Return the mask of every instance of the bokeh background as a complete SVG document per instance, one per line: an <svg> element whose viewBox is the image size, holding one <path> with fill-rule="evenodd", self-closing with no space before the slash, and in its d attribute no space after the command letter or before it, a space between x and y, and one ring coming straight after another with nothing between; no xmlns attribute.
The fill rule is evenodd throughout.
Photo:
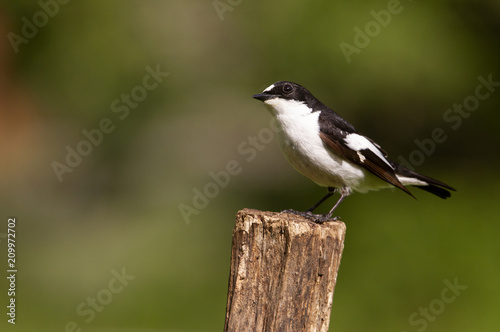
<svg viewBox="0 0 500 332"><path fill-rule="evenodd" d="M488 97L473 105L480 77L500 83L500 2L487 0L409 1L228 1L117 1L1 1L0 13L0 268L6 272L7 253L5 236L9 216L17 219L17 325L7 324L8 283L0 277L1 331L115 331L221 331L224 321L232 229L236 212L246 207L264 210L305 209L324 194L324 190L294 171L284 159L275 140L267 137L270 115L262 103L250 97L277 80L291 80L300 83L386 149L394 160L412 157L418 171L437 178L459 189L450 200L442 200L415 188L416 200L395 190L352 195L336 210L348 226L345 247L333 303L331 331L497 331L500 322L499 159L500 86L491 85ZM93 132L105 118L114 128L89 149L83 131ZM220 174L231 162L239 164L239 173L231 176L229 182L215 188L212 174ZM447 138L422 152L415 140L428 143L434 129L441 128ZM150 71L162 72L154 88L145 91L143 83ZM53 165L67 165L66 157L74 165L58 176ZM447 111L467 100L472 111ZM347 57L340 45L363 46ZM208 199L195 198L197 190L203 192L207 186L212 190ZM67 157L68 151L79 147L87 155ZM357 29L369 29L369 41L358 36ZM460 290L446 291L447 282L461 285ZM397 7L389 18L380 13ZM375 16L385 17L384 24L376 23ZM116 274L129 278L119 284Z"/></svg>

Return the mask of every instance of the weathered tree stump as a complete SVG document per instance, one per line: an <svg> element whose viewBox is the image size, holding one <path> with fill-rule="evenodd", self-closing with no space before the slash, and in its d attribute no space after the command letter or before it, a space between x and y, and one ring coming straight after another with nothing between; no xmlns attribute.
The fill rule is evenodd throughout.
<svg viewBox="0 0 500 332"><path fill-rule="evenodd" d="M328 331L335 284L342 254L346 227L342 221L330 221L320 224L315 223L303 217L286 213L267 212L245 209L238 212L233 233L231 263L225 325L225 331Z"/></svg>

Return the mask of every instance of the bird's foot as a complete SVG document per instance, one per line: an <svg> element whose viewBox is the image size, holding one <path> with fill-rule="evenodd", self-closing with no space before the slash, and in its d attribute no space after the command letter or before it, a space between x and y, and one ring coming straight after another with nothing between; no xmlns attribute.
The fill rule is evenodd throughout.
<svg viewBox="0 0 500 332"><path fill-rule="evenodd" d="M315 216L319 216L314 220L312 220L316 223L321 224L325 222L332 221L338 221L340 217L338 216L332 217L327 214L322 214L318 215Z"/></svg>
<svg viewBox="0 0 500 332"><path fill-rule="evenodd" d="M281 213L288 213L298 215L306 218L316 223L320 224L329 221L336 221L340 218L337 216L332 218L331 215L327 214L315 214L310 211L305 211L305 212L293 210L294 209L289 209L281 211Z"/></svg>
<svg viewBox="0 0 500 332"><path fill-rule="evenodd" d="M308 218L321 216L322 215L316 214L314 214L310 211L305 211L305 212L293 210L294 209L287 209L280 212L283 213L288 213L292 214L297 215Z"/></svg>

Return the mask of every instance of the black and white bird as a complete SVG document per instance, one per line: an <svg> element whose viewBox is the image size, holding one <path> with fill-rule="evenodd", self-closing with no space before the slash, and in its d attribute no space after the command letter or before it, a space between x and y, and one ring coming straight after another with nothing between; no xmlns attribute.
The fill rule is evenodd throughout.
<svg viewBox="0 0 500 332"><path fill-rule="evenodd" d="M252 96L264 102L275 118L279 129L278 138L282 150L289 163L299 172L321 186L327 187L328 191L326 195L304 213L291 210L288 211L318 218L325 220L331 218L333 212L343 199L355 191L363 193L384 188L397 187L409 195L414 197L405 186L415 186L442 198L451 197L450 191L455 189L440 181L414 172L388 159L387 154L380 146L371 139L357 132L351 124L316 98L305 88L298 84L287 81L279 81L269 86L261 93ZM340 198L329 212L321 218L311 213L336 191L340 193Z"/></svg>

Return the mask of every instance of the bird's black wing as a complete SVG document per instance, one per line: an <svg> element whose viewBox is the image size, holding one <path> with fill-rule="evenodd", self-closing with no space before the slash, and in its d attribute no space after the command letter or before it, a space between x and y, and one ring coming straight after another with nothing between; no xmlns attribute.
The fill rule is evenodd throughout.
<svg viewBox="0 0 500 332"><path fill-rule="evenodd" d="M385 157L387 154L375 142L365 137L367 142L372 145L372 149L366 148L357 150L350 148L345 140L349 134L359 135L351 124L344 120L337 114L330 110L330 112L320 112L320 136L324 144L333 152L349 161L366 169L383 180L393 185L413 197L411 193L397 178L395 170L390 161L382 158L379 156ZM379 151L380 156L376 154L374 151Z"/></svg>

